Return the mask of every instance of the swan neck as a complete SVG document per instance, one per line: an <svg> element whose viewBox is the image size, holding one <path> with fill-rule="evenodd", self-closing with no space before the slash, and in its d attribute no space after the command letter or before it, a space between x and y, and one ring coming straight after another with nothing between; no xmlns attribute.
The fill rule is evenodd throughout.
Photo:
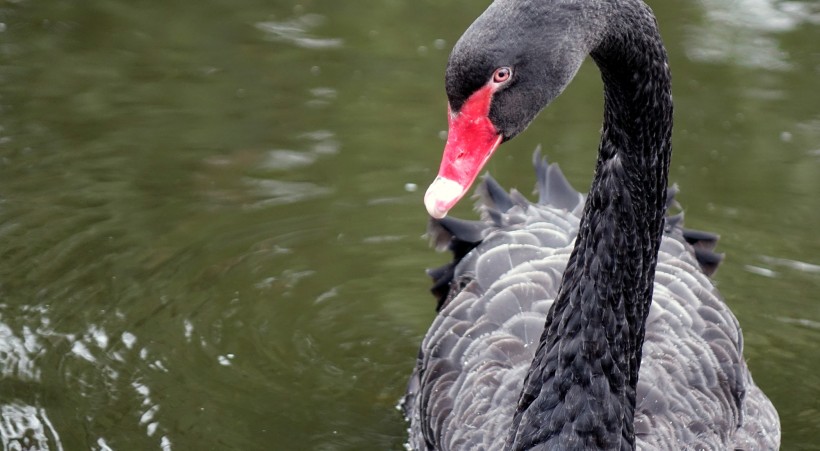
<svg viewBox="0 0 820 451"><path fill-rule="evenodd" d="M604 121L595 174L584 208L577 239L521 395L508 442L511 449L635 449L635 440L633 427L636 390L646 316L649 310L665 209L668 168L671 152L672 102L667 57L650 10L642 4L642 9L629 9L609 22L618 24L614 31L606 33L591 55L599 67L604 81Z"/></svg>

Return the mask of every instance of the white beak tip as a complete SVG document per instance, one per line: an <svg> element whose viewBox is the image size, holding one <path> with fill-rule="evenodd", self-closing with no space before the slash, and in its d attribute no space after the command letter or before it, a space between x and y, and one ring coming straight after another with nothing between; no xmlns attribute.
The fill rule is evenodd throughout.
<svg viewBox="0 0 820 451"><path fill-rule="evenodd" d="M444 177L438 176L431 184L427 190L424 199L425 206L428 212L433 218L440 219L444 218L452 207L460 200L466 190L462 185L455 181Z"/></svg>

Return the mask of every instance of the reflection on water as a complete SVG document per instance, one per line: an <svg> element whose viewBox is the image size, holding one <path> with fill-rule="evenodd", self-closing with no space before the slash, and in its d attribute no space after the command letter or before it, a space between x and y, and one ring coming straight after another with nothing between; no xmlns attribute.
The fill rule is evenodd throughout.
<svg viewBox="0 0 820 451"><path fill-rule="evenodd" d="M280 41L287 42L306 49L319 49L336 48L341 47L343 43L342 39L336 38L318 38L308 35L308 30L323 24L326 18L318 14L305 14L294 19L290 19L282 21L274 21L260 22L256 24L257 28L267 33L270 39Z"/></svg>
<svg viewBox="0 0 820 451"><path fill-rule="evenodd" d="M339 150L339 145L333 133L326 130L319 130L300 134L297 139L306 145L306 149L300 151L283 149L261 151L245 149L228 154L217 155L208 157L204 160L205 166L197 175L202 185L202 193L216 203L231 206L241 205L245 208L265 208L278 205L295 203L331 194L333 189L316 183L303 181L291 181L268 178L268 175L292 173L297 170L306 170L320 158L336 154ZM253 176L236 177L244 172L254 172Z"/></svg>
<svg viewBox="0 0 820 451"><path fill-rule="evenodd" d="M0 353L2 357L3 383L8 393L23 395L33 401L33 405L27 404L25 400L6 396L0 407L0 430L3 440L4 450L63 450L60 436L42 405L48 398L59 397L62 390L71 389L75 395L100 402L102 397L117 402L124 384L133 388L133 395L140 401L134 405L140 415L134 426L143 427L147 436L154 436L161 425L155 417L160 406L151 400L149 387L142 382L142 376L132 370L135 361L144 361L152 371L168 372L161 359L155 359L147 348L136 348L137 337L125 330L118 338L122 341L114 344L103 326L89 324L85 332L74 334L61 333L54 328L48 311L28 311L28 317L38 317L40 324L34 331L27 326L22 327L22 337L16 337L8 325L0 322ZM48 386L47 379L56 375L42 376L43 371L52 371L58 368L40 367L34 362L44 360L44 354L59 352L59 384L65 388L53 387L44 392L25 388L24 384ZM104 435L95 439L100 449L108 449ZM159 438L163 448L170 449L170 440L164 436ZM86 414L93 414L93 409Z"/></svg>
<svg viewBox="0 0 820 451"><path fill-rule="evenodd" d="M21 449L62 449L58 434L54 429L44 410L13 397L5 396L0 406L0 434L4 450ZM0 370L2 370L2 380L7 388L11 380L16 384L35 384L41 382L41 370L35 364L34 359L43 349L39 342L39 334L26 327L21 331L22 336L18 337L7 324L0 322Z"/></svg>
<svg viewBox="0 0 820 451"><path fill-rule="evenodd" d="M35 382L40 380L40 370L35 366L33 358L41 349L39 342L38 335L25 326L22 330L22 338L16 336L12 330L7 324L0 322L0 360L0 368L4 379L11 378L26 382Z"/></svg>
<svg viewBox="0 0 820 451"><path fill-rule="evenodd" d="M816 4L800 2L788 2L776 0L741 0L737 1L701 0L705 13L705 23L693 26L688 41L687 50L689 57L699 61L724 63L729 62L744 67L775 70L787 70L792 67L788 53L781 48L779 41L773 34L793 31L802 24L820 24L820 9Z"/></svg>
<svg viewBox="0 0 820 451"><path fill-rule="evenodd" d="M772 265L781 266L795 270L811 274L820 274L820 265L812 264L794 260L772 257L763 255L760 256L761 260Z"/></svg>
<svg viewBox="0 0 820 451"><path fill-rule="evenodd" d="M268 152L266 160L261 164L265 169L276 170L287 170L310 165L316 161L317 155L311 153L288 150L272 150Z"/></svg>
<svg viewBox="0 0 820 451"><path fill-rule="evenodd" d="M308 449L329 450L398 449L404 442L406 425L392 407L401 395L434 306L424 271L448 258L429 249L421 236L427 223L421 198L437 167L445 125L442 73L450 45L484 5L473 1L355 3L321 0L297 6L254 2L36 2L24 0L0 4L0 285L0 433L4 449ZM744 326L748 360L757 380L781 410L785 449L811 449L819 426L820 368L814 356L820 335L818 212L820 120L816 84L819 9L814 2L702 2L701 10L682 0L653 5L667 33L676 80L676 153L672 178L681 184L689 224L722 234L720 250L728 256L718 275L719 286ZM502 183L529 192L531 149L540 142L579 187L587 185L600 122L600 80L591 67L584 67L576 82L530 130L504 147L488 167ZM471 216L468 201L456 213Z"/></svg>
<svg viewBox="0 0 820 451"><path fill-rule="evenodd" d="M4 450L63 450L59 437L46 415L44 410L12 401L0 405L0 434Z"/></svg>
<svg viewBox="0 0 820 451"><path fill-rule="evenodd" d="M249 188L252 196L259 199L248 206L254 208L268 207L281 204L298 202L319 196L325 195L331 192L328 188L321 187L309 182L290 182L275 180L269 180L249 179L244 182Z"/></svg>
<svg viewBox="0 0 820 451"><path fill-rule="evenodd" d="M761 262L773 267L779 267L799 271L810 274L820 274L820 265L813 264L789 259L773 257L764 255L758 257ZM756 266L752 265L745 265L745 268L750 272L768 277L778 277L778 272L767 267Z"/></svg>

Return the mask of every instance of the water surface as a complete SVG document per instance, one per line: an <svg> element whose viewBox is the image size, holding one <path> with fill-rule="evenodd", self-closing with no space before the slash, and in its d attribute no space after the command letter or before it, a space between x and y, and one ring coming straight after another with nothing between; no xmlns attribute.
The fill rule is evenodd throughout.
<svg viewBox="0 0 820 451"><path fill-rule="evenodd" d="M21 0L0 4L0 433L4 449L258 449L377 450L402 448L406 426L394 406L403 392L420 341L434 314L424 270L448 259L430 250L422 236L427 221L421 198L438 165L446 124L442 74L449 48L488 1L375 1L39 2ZM744 328L747 358L755 378L781 412L784 449L820 449L815 437L820 424L820 362L816 345L820 339L820 199L820 53L820 9L815 2L678 0L654 3L671 56L676 106L675 151L671 179L679 184L689 226L721 233L720 250L728 255L715 280ZM488 166L501 183L529 192L534 181L529 165L531 150L540 143L580 190L588 188L601 119L601 85L593 65L587 63L570 89L524 134L505 146ZM467 201L454 214L474 218Z"/></svg>

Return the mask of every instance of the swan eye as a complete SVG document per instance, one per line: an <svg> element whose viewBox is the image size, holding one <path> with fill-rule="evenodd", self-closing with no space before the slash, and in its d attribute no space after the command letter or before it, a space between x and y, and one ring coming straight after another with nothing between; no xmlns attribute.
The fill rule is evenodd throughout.
<svg viewBox="0 0 820 451"><path fill-rule="evenodd" d="M493 75L493 83L503 83L507 81L511 78L512 74L512 69L508 67L503 67L496 69Z"/></svg>

